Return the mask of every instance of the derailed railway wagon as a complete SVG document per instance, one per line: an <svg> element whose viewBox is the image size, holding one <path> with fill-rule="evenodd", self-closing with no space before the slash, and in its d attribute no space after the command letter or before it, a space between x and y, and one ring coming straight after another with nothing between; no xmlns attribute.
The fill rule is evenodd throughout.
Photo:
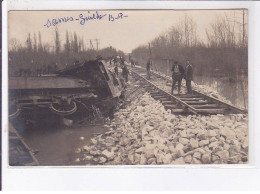
<svg viewBox="0 0 260 194"><path fill-rule="evenodd" d="M85 62L65 68L65 69L57 71L55 75L51 75L30 77L9 77L9 118L12 119L19 116L26 120L36 121L45 117L54 117L58 116L76 118L80 115L86 117L94 115L98 112L110 117L124 91L124 82L110 70L104 61L93 60Z"/></svg>

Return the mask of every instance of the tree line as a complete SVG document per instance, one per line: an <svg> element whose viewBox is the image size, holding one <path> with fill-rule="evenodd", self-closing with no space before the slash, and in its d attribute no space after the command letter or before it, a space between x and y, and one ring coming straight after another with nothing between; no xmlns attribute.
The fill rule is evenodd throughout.
<svg viewBox="0 0 260 194"><path fill-rule="evenodd" d="M162 34L155 38L146 45L142 45L133 50L132 53L133 58L138 61L141 65L145 65L146 61L150 57L155 61L159 67L168 64L164 61L175 60L184 65L184 64L188 58L194 66L194 73L198 75L221 76L227 76L234 77L242 73L247 73L248 65L248 45L247 24L246 22L247 14L246 10L241 10L234 15L231 14L220 17L216 17L216 19L209 27L205 29L206 39L203 40L198 34L197 24L187 15L176 25L171 27L167 32Z"/></svg>
<svg viewBox="0 0 260 194"><path fill-rule="evenodd" d="M26 40L24 45L20 44L16 39L11 39L9 43L9 76L37 76L45 74L50 74L55 72L56 70L61 69L79 62L96 59L97 56L101 56L105 58L118 55L123 56L124 54L123 52L112 47L100 49L93 47L89 48L83 38L78 36L76 32L72 33L68 31L66 31L65 39L64 44L61 40L61 36L59 30L56 28L53 41L49 43L42 43L42 36L40 32L32 34L28 33Z"/></svg>

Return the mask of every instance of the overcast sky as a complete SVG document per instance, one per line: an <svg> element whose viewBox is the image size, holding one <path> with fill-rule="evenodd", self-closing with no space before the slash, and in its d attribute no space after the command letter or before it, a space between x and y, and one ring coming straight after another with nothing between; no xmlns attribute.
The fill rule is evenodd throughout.
<svg viewBox="0 0 260 194"><path fill-rule="evenodd" d="M209 27L210 24L214 22L217 16L221 17L227 15L231 17L236 16L242 23L242 11L214 10L179 11L174 10L126 11L121 10L119 11L97 11L101 15L105 15L102 19L96 20L86 21L84 25L79 24L83 20L79 18L80 13L84 17L92 15L95 11L74 11L13 11L9 12L9 41L15 37L20 43L24 44L28 34L30 32L33 39L33 34L36 33L41 32L42 40L43 43L47 43L54 44L55 28L57 27L60 33L62 43L64 43L65 39L66 30L73 33L76 32L80 38L82 36L85 42L90 39L99 39L100 43L98 48L103 48L108 46L112 46L125 52L131 52L131 50L142 44L146 44L154 38L178 23L184 18L185 14L193 19L193 20L197 25L197 32L201 39L207 40L206 39L205 29ZM43 25L48 25L51 23L47 23L48 19L52 22L53 19L63 18L66 17L72 17L73 21L60 23L54 27L53 25L48 27ZM113 21L109 21L109 13L115 18L121 13L126 16Z"/></svg>

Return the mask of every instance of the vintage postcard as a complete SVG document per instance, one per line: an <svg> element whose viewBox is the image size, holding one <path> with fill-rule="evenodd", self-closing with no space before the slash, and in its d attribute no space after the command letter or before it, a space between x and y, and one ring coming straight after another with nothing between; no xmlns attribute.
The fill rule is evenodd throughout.
<svg viewBox="0 0 260 194"><path fill-rule="evenodd" d="M242 164L247 164L250 159L248 153L248 9L174 10L133 10L100 10L75 10L71 11L49 10L36 11L14 10L8 12L8 82L9 124L9 166L70 166L167 165Z"/></svg>

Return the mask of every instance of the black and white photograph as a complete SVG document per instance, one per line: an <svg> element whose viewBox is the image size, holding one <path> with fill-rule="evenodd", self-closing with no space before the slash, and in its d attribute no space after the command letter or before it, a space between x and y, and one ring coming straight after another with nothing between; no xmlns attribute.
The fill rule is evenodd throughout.
<svg viewBox="0 0 260 194"><path fill-rule="evenodd" d="M17 10L8 12L8 134L8 166L115 166L126 165L159 166L240 164L249 164L248 111L248 9L189 9L113 10Z"/></svg>

